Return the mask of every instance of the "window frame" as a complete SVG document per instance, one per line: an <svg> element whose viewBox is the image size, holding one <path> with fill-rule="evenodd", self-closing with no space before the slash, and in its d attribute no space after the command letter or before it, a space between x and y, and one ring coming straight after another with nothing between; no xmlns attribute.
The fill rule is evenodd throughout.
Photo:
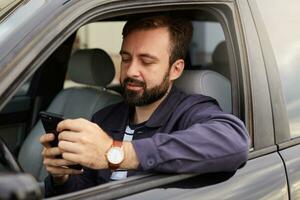
<svg viewBox="0 0 300 200"><path fill-rule="evenodd" d="M288 117L287 112L285 105L283 93L281 84L280 80L280 76L277 64L271 43L268 38L268 34L261 15L257 4L254 0L249 0L249 6L252 12L253 18L256 24L260 42L261 43L262 51L265 63L267 77L268 77L269 86L271 102L272 106L272 110L274 125L275 142L278 146L279 150L298 144L300 144L300 138L291 138L289 127Z"/></svg>

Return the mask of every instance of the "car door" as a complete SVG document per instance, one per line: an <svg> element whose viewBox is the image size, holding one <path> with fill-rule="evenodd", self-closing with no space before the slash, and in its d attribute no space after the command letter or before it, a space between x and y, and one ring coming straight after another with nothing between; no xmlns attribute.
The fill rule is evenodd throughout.
<svg viewBox="0 0 300 200"><path fill-rule="evenodd" d="M143 12L157 11L192 10L209 8L217 13L222 14L218 16L226 32L227 45L230 51L232 70L233 75L232 80L234 103L237 107L233 106L234 113L244 120L246 124L252 139L250 150L249 160L245 167L241 168L234 174L223 173L203 175L177 175L173 176L155 175L147 177L133 177L121 182L95 187L88 190L57 197L57 199L70 199L76 197L82 199L96 198L111 199L119 197L123 197L123 199L151 199L155 198L162 199L269 199L288 199L288 190L285 171L282 159L278 153L274 138L272 109L264 60L258 35L248 3L244 1L221 3L220 4L207 1L191 2L187 1L183 2L172 2L172 5L156 1L146 1L136 8L134 3L116 5L121 13L122 8L126 4L127 12L139 12L139 8L143 6ZM131 196L130 193L138 193Z"/></svg>
<svg viewBox="0 0 300 200"><path fill-rule="evenodd" d="M274 122L275 126L276 142L280 151L280 155L284 161L287 175L287 179L289 186L290 199L300 199L300 162L299 158L300 150L300 142L299 138L300 134L300 95L298 86L300 83L300 69L299 71L300 53L297 49L297 45L300 41L299 37L300 31L298 24L300 23L300 5L299 1L266 1L253 1L251 5L256 21L260 21L262 31L258 34L269 38L269 41L261 39L265 50L263 54L270 54L266 57L268 72L269 86L272 94L271 96L273 107ZM271 2L273 5L272 11L267 8ZM274 14L281 12L281 16Z"/></svg>
<svg viewBox="0 0 300 200"><path fill-rule="evenodd" d="M11 59L12 52L6 53L2 60L0 70L7 69L6 63L13 62L18 74L24 76L14 77L12 72L8 71L6 75L14 80L24 79L34 72L68 36L75 32L79 27L87 23L100 20L111 19L116 20L125 19L128 14L156 12L176 12L183 14L207 12L216 17L222 25L225 34L226 44L229 54L233 103L233 113L244 121L249 132L252 142L250 148L249 162L235 173L223 173L200 175L166 175L158 174L132 177L120 182L114 182L69 194L59 196L52 199L92 199L96 198L109 199L119 198L130 199L151 199L155 198L168 199L288 199L288 193L286 177L284 166L275 144L271 102L264 60L259 39L249 6L246 1L226 1L222 2L208 1L125 1L101 2L103 1L60 1L44 1L40 8L44 18L34 18L38 21L33 31L27 34L35 37L34 41L27 38L21 41L24 48L15 48L14 54L17 59ZM0 103L5 103L4 97L11 95L16 86L20 86L20 82L6 81L0 78L0 84L5 83L8 90L0 89ZM54 8L46 11L45 7ZM11 42L7 47L13 48Z"/></svg>

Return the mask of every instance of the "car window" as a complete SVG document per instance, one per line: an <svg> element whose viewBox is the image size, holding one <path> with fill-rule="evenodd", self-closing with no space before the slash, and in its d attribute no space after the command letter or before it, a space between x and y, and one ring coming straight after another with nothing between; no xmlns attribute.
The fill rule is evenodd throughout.
<svg viewBox="0 0 300 200"><path fill-rule="evenodd" d="M257 1L257 4L264 21L273 48L279 71L282 84L284 98L289 120L290 133L292 138L300 136L300 94L298 86L300 85L300 77L299 79L300 69L299 65L300 61L300 26L299 28L300 20L298 16L300 11L300 1L294 0L287 3L283 0L279 0L275 1L271 0L266 0L262 1Z"/></svg>
<svg viewBox="0 0 300 200"><path fill-rule="evenodd" d="M207 68L218 72L229 78L229 63L223 63L227 66L216 66L220 65L219 60L229 60L222 58L215 60L213 58L216 54L217 46L226 40L220 22L198 21L193 21L194 32L191 44L189 53L190 57L190 65L197 69L205 69ZM121 21L119 22L103 22L93 23L86 25L79 29L74 46L74 52L76 49L95 48L99 48L105 50L111 57L113 61L115 66L116 74L112 84L120 84L118 79L120 70L120 63L121 59L119 53L121 47L122 39L122 29L125 23L126 22ZM71 80L67 79L65 83L65 88L75 85ZM223 57L227 56L227 54L222 56Z"/></svg>
<svg viewBox="0 0 300 200"><path fill-rule="evenodd" d="M199 66L206 66L212 64L212 55L217 45L221 42L225 40L224 33L222 29L221 24L217 22L195 21L193 22L194 32L194 33L191 44L190 52L191 60L191 64L194 66L198 65Z"/></svg>
<svg viewBox="0 0 300 200"><path fill-rule="evenodd" d="M189 54L189 67L193 69L207 69L219 72L230 79L228 75L230 66L228 62L227 47L225 41L225 35L220 23L215 21L193 21L194 34ZM115 22L97 22L85 25L78 30L75 42L73 46L73 53L78 49L86 49L99 48L104 50L109 53L115 65L116 71L117 72L113 82L118 83L120 63L120 58L119 53L122 41L122 29L125 22L121 21ZM71 81L67 75L64 86L66 88L78 85ZM222 46L220 51L218 51L218 59L214 60L214 55L216 55L217 50L220 45ZM231 89L229 85L229 91L227 95L231 97ZM224 70L227 75L223 74Z"/></svg>
<svg viewBox="0 0 300 200"><path fill-rule="evenodd" d="M217 99L225 111L232 112L232 96L230 78L230 69L226 43L225 40L225 34L219 21L201 21L195 20L192 21L194 32L189 51L189 55L186 60L186 70L212 70L222 75L228 79L228 94L219 98L218 95L213 97ZM115 67L115 76L112 82L106 87L108 88L120 92L119 81L121 56L119 54L122 42L122 29L126 21L109 21L107 22L96 22L85 25L78 30L75 42L73 46L73 53L78 49L93 49L95 48L102 49L108 53L112 59ZM75 86L81 86L73 81L69 78L68 73L64 84L64 88ZM205 94L210 96L213 94Z"/></svg>
<svg viewBox="0 0 300 200"><path fill-rule="evenodd" d="M78 30L75 42L73 48L73 52L79 49L91 49L95 48L102 49L108 53L112 59L115 67L115 76L111 84L119 84L119 80L120 64L121 59L119 53L121 47L122 39L122 29L125 23L125 22L122 21L118 22L101 22L93 23L86 25L82 27ZM71 87L78 84L71 81L67 76L64 86L64 88Z"/></svg>

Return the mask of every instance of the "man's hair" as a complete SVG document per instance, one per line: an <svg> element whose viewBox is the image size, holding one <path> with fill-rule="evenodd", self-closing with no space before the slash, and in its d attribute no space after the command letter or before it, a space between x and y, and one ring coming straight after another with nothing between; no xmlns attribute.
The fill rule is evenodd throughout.
<svg viewBox="0 0 300 200"><path fill-rule="evenodd" d="M177 59L184 59L187 53L192 36L193 32L193 28L191 22L188 20L181 18L172 17L168 15L159 15L143 18L136 18L128 20L123 29L122 35L124 40L130 33L139 30L149 30L153 29L167 27L170 35L170 56L169 61L171 66Z"/></svg>

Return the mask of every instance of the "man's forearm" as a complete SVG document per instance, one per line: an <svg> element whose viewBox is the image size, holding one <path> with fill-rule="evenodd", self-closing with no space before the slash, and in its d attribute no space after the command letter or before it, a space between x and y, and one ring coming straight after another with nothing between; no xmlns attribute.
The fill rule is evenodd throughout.
<svg viewBox="0 0 300 200"><path fill-rule="evenodd" d="M125 155L124 161L121 163L120 168L127 169L137 169L139 165L139 161L134 148L131 142L124 142L123 145L123 147Z"/></svg>
<svg viewBox="0 0 300 200"><path fill-rule="evenodd" d="M202 123L196 124L185 130L176 131L170 134L162 133L157 133L151 138L146 138L133 141L133 145L136 150L139 162L143 170L151 170L155 169L157 171L177 173L202 173L226 171L235 171L240 166L247 161L248 149L248 138L247 133L242 123L233 123L228 119L228 123L219 122L218 120L207 123ZM231 123L233 124L232 126L228 125ZM224 116L223 121L226 120Z"/></svg>

